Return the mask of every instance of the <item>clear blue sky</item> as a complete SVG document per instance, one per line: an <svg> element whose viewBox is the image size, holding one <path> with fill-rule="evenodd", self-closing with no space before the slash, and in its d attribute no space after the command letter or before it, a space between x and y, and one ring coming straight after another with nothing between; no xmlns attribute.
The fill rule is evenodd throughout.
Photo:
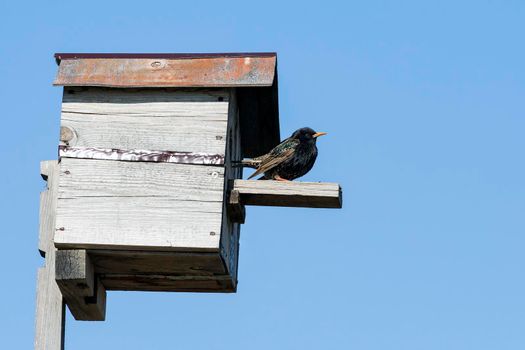
<svg viewBox="0 0 525 350"><path fill-rule="evenodd" d="M0 308L0 349L31 349L34 331L35 274L42 261L37 252L38 194L45 184L39 177L39 160L56 158L61 89L50 85L56 71L53 52L187 52L278 51L282 137L304 125L330 133L319 141L320 155L315 168L304 180L340 182L344 189L344 209L328 210L249 207L247 221L242 229L238 293L225 295L111 292L108 296L107 322L76 323L68 314L66 349L275 349L444 350L525 349L525 136L525 4L521 1L382 1L294 3L266 1L183 1L120 2L91 0L59 2L2 1L0 5L0 96L2 104L0 202L2 233Z"/></svg>

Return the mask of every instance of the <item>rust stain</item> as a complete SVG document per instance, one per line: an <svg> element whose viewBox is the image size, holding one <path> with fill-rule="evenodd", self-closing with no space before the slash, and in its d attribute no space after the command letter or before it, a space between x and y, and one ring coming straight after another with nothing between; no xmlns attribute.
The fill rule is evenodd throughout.
<svg viewBox="0 0 525 350"><path fill-rule="evenodd" d="M70 86L139 87L239 87L272 86L276 69L276 54L245 54L217 56L175 57L166 56L154 57L141 56L135 57L124 56L106 57L89 56L85 57L71 57L61 53L58 74L53 85Z"/></svg>

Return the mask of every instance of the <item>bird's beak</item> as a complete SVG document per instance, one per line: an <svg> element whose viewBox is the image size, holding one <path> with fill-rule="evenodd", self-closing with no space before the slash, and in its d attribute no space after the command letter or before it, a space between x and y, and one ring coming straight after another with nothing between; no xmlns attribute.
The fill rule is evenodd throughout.
<svg viewBox="0 0 525 350"><path fill-rule="evenodd" d="M325 132L318 132L314 134L313 133L313 138L318 138L316 137L322 136L328 134Z"/></svg>

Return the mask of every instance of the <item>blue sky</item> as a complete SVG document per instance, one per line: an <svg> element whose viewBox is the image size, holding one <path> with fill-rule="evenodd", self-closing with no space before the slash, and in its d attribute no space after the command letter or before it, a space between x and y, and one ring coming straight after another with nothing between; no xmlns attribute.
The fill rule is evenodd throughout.
<svg viewBox="0 0 525 350"><path fill-rule="evenodd" d="M357 349L362 350L523 349L525 345L525 253L525 137L525 46L525 4L520 1L444 1L252 2L94 1L86 2L0 2L0 96L2 103L0 202L3 244L0 267L3 282L0 291L0 347L4 349L30 349L33 341L36 268L43 263L37 252L38 193L45 186L39 175L39 160L56 158L61 89L50 85L56 72L53 52L194 52L273 51L278 52L281 129L283 138L302 125L330 133L318 142L320 153L316 166L303 180L340 182L344 189L344 209L338 210L248 207L247 223L242 228L238 293L234 294L140 293L110 292L106 323L76 322L67 315L66 349Z"/></svg>

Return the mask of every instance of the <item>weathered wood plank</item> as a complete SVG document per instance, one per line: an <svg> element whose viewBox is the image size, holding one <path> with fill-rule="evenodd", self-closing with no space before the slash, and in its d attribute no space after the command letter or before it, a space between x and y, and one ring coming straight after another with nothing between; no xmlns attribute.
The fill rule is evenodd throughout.
<svg viewBox="0 0 525 350"><path fill-rule="evenodd" d="M159 275L147 275L105 274L101 274L100 278L105 287L109 290L140 291L188 292L211 292L215 293L220 292L235 292L235 285L230 275L211 278L206 276L181 276Z"/></svg>
<svg viewBox="0 0 525 350"><path fill-rule="evenodd" d="M187 201L219 202L219 209L222 202L222 191L224 172L224 168L219 166L206 166L178 164L131 162L117 162L102 160L63 159L60 165L60 180L58 196L59 201L65 199L76 199L94 197L167 197L178 200Z"/></svg>
<svg viewBox="0 0 525 350"><path fill-rule="evenodd" d="M45 252L45 266L38 269L35 326L35 339L34 346L35 350L62 350L64 345L65 309L62 295L55 280L55 254L56 250L53 245L54 222L55 222L54 210L56 201L56 185L58 178L58 166L57 161L46 161L41 163L41 174L44 179L47 179L47 190L41 194L39 245L39 249L41 253Z"/></svg>
<svg viewBox="0 0 525 350"><path fill-rule="evenodd" d="M246 205L273 206L300 207L325 208L342 208L342 191L339 185L335 183L292 182L269 181L259 180L234 180L233 190L238 191L241 197L241 202Z"/></svg>
<svg viewBox="0 0 525 350"><path fill-rule="evenodd" d="M81 88L65 88L62 108L61 127L70 129L75 136L62 144L77 147L111 148L125 150L148 150L213 153L224 154L228 108L228 90L200 90L146 89L142 90L126 89Z"/></svg>
<svg viewBox="0 0 525 350"><path fill-rule="evenodd" d="M212 202L202 202L180 201L167 197L154 198L150 197L95 197L79 199L66 199L59 201L55 240L55 245L60 248L77 248L175 251L189 251L193 250L214 251L218 249L220 227L221 223L220 209Z"/></svg>
<svg viewBox="0 0 525 350"><path fill-rule="evenodd" d="M54 256L56 249L51 249L46 255L46 266L38 269L37 282L36 314L35 327L36 329L34 346L35 350L63 350L64 342L65 318L65 307L61 291L55 281L54 268Z"/></svg>
<svg viewBox="0 0 525 350"><path fill-rule="evenodd" d="M235 292L235 281L228 271L219 253L152 252L138 251L90 250L88 252L97 274L100 278L103 285L109 290L157 291L174 292Z"/></svg>
<svg viewBox="0 0 525 350"><path fill-rule="evenodd" d="M159 252L131 251L107 250L89 250L88 252L97 273L106 274L139 274L170 275L189 275L209 276L222 275L227 273L223 263L218 253Z"/></svg>
<svg viewBox="0 0 525 350"><path fill-rule="evenodd" d="M58 178L59 180L57 161L42 161L40 164L40 172L43 179L46 180L46 190L40 193L40 211L39 218L40 222L39 227L39 242L38 247L42 256L44 256L46 251L53 248L53 240L56 204L57 200L57 196Z"/></svg>
<svg viewBox="0 0 525 350"><path fill-rule="evenodd" d="M219 167L160 163L120 162L96 160L82 160L65 158L61 164L55 240L55 246L62 248L76 248L175 251L206 250L217 251L219 246L223 200L223 168Z"/></svg>
<svg viewBox="0 0 525 350"><path fill-rule="evenodd" d="M105 319L106 301L106 292L104 286L98 282L93 265L86 250L58 250L56 256L56 281L72 314L76 320L97 321L102 321Z"/></svg>
<svg viewBox="0 0 525 350"><path fill-rule="evenodd" d="M239 244L240 228L239 223L235 220L229 207L229 184L234 179L242 178L242 167L232 167L232 161L241 159L239 112L237 104L237 91L233 88L230 92L230 101L228 123L227 139L224 175L225 180L223 190L223 205L220 250L221 256L225 263L232 280L234 287L236 287L237 279L237 269Z"/></svg>

